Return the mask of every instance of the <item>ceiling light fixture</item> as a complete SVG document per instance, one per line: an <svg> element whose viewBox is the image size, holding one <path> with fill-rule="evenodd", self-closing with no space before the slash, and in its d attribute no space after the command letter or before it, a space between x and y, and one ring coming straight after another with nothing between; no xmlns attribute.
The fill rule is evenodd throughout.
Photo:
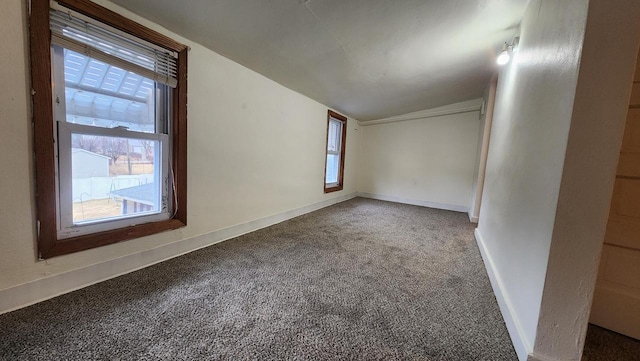
<svg viewBox="0 0 640 361"><path fill-rule="evenodd" d="M517 46L519 42L519 37L515 37L512 42L513 43L509 44L506 42L504 43L503 48L496 60L498 65L502 65L501 66L506 64L510 61L511 57L511 53L515 52L517 48Z"/></svg>
<svg viewBox="0 0 640 361"><path fill-rule="evenodd" d="M499 56L497 57L497 61L496 59L498 65L504 65L508 63L510 59L510 56L508 48L508 44L505 42L503 46L503 49Z"/></svg>

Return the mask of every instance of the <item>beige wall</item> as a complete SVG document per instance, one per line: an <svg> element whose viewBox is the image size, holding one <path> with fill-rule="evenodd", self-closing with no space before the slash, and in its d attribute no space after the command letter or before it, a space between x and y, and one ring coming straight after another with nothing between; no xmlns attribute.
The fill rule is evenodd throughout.
<svg viewBox="0 0 640 361"><path fill-rule="evenodd" d="M479 109L480 100L467 101L407 116L410 120L361 126L362 138L358 191L360 192L412 203L465 211L469 210L472 192L478 138L480 130ZM473 110L456 114L432 116L444 112L451 112L472 106ZM427 117L419 114L432 114Z"/></svg>
<svg viewBox="0 0 640 361"><path fill-rule="evenodd" d="M182 38L104 1L100 3L188 44L192 48L189 54L188 123L188 189L188 226L182 229L42 261L36 260L32 147L28 90L29 86L27 57L26 0L3 2L0 24L3 40L0 44L0 73L4 86L0 88L0 174L0 204L4 205L0 213L0 290L38 279L129 255L151 250L163 245L306 206L356 191L356 171L359 137L357 122L349 118L346 156L344 191L324 195L323 186L327 107L286 88L199 45Z"/></svg>
<svg viewBox="0 0 640 361"><path fill-rule="evenodd" d="M34 247L35 243L34 234L35 226L33 200L34 200L32 148L32 136L30 124L29 94L27 54L26 6L25 1L5 1L0 16L0 32L4 35L0 45L0 78L3 84L0 88L0 170L0 201L3 206L0 210L0 283L0 290L20 281L20 267L25 263L34 263L35 253ZM46 275L45 270L31 275L32 278Z"/></svg>

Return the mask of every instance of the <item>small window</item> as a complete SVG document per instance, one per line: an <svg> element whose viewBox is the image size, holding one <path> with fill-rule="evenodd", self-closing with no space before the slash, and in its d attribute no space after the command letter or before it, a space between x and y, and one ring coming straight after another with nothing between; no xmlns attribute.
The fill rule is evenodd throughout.
<svg viewBox="0 0 640 361"><path fill-rule="evenodd" d="M31 46L32 69L38 217L38 241L40 257L46 258L156 233L186 225L186 61L187 47L86 0L34 0L30 14Z"/></svg>
<svg viewBox="0 0 640 361"><path fill-rule="evenodd" d="M343 190L344 163L346 143L346 132L347 118L330 110L328 112L327 135L327 141L325 165L325 178L324 193Z"/></svg>

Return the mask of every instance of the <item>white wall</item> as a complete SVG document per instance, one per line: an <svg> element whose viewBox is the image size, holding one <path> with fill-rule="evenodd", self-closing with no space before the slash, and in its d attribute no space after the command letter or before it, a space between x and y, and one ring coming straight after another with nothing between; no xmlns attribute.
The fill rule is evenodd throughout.
<svg viewBox="0 0 640 361"><path fill-rule="evenodd" d="M521 25L521 38L518 52L512 62L502 70L499 80L479 225L476 234L499 303L520 360L579 360L586 332L588 314L610 198L614 171L621 137L638 39L638 3L625 0L603 2L580 0L532 0Z"/></svg>
<svg viewBox="0 0 640 361"><path fill-rule="evenodd" d="M472 188L472 196L468 213L470 221L474 223L478 223L485 179L486 165L489 146L493 115L493 111L495 100L495 96L497 81L497 75L495 75L490 82L485 91L483 98L484 110L484 115L481 111L480 124L480 130L478 136L477 152L474 170L474 180Z"/></svg>
<svg viewBox="0 0 640 361"><path fill-rule="evenodd" d="M481 193L481 189L478 188L480 169L482 151L483 141L486 124L486 111L485 114L480 114L480 120L477 143L476 150L476 154L473 169L471 193L468 212L470 220L475 223L478 223L479 204L478 199ZM487 100L488 88L483 97L483 102Z"/></svg>
<svg viewBox="0 0 640 361"><path fill-rule="evenodd" d="M580 360L585 339L591 305L608 216L621 143L624 129L640 40L640 3L636 0L609 0L605 1L590 1L575 98L564 162L557 207L534 350L534 357L538 360Z"/></svg>
<svg viewBox="0 0 640 361"><path fill-rule="evenodd" d="M189 238L334 199L355 193L357 180L356 171L359 137L357 122L350 118L348 124L344 191L323 194L323 185L327 107L280 85L199 45L177 36L106 1L97 2L189 45L188 104L188 226L178 230L41 261L36 260L33 170L30 119L26 0L3 2L0 24L3 40L0 44L0 74L4 85L0 89L0 165L0 204L5 205L0 212L0 291L32 281L131 255L146 255L174 242L182 243ZM102 279L120 271L106 269ZM82 273L91 282L91 268Z"/></svg>
<svg viewBox="0 0 640 361"><path fill-rule="evenodd" d="M532 0L522 21L519 49L512 61L500 73L497 91L478 231L488 257L492 263L488 264L498 279L501 289L493 289L506 300L507 309L501 307L505 318L513 317L516 330L510 329L511 336L522 361L533 350L555 216L559 188L572 112L587 11L587 0L548 1L544 0Z"/></svg>
<svg viewBox="0 0 640 361"><path fill-rule="evenodd" d="M471 199L478 138L480 130L479 110L480 100L474 100L438 108L371 122L363 122L361 127L362 137L358 190L364 196L467 212Z"/></svg>

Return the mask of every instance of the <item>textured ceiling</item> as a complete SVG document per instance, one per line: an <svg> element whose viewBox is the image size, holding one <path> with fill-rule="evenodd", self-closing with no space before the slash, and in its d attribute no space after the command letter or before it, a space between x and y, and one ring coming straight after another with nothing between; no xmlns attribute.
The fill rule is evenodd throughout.
<svg viewBox="0 0 640 361"><path fill-rule="evenodd" d="M505 41L511 41L529 0L192 0L186 1L164 0L111 0L116 3L179 34L203 45L281 84L361 121L378 119L481 97L485 87L496 68L495 56Z"/></svg>

